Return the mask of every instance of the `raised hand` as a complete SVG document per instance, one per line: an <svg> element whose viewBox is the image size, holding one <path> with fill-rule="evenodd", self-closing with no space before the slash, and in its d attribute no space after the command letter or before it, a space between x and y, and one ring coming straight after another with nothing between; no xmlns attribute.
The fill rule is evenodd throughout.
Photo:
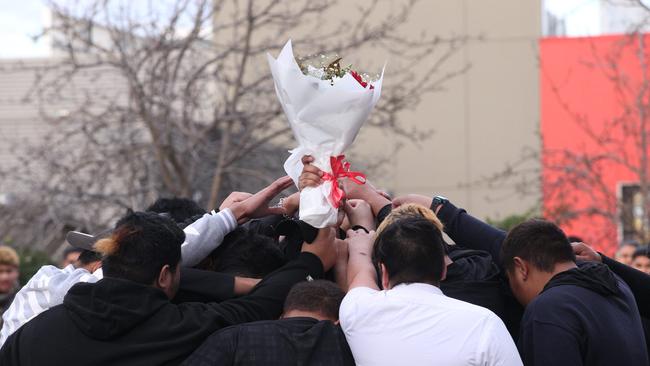
<svg viewBox="0 0 650 366"><path fill-rule="evenodd" d="M602 262L602 258L599 253L598 253L589 246L581 242L573 242L571 244L572 248L577 260L586 261L591 261Z"/></svg>
<svg viewBox="0 0 650 366"><path fill-rule="evenodd" d="M277 214L285 214L285 207L269 207L269 202L284 190L290 187L293 183L290 177L286 176L278 179L265 188L253 195L239 202L235 202L229 207L235 216L239 224L241 224L251 219Z"/></svg>
<svg viewBox="0 0 650 366"><path fill-rule="evenodd" d="M344 207L345 212L347 216L351 227L359 225L369 230L373 230L375 225L375 219L370 205L366 202L362 200L356 199L352 199L347 201Z"/></svg>
<svg viewBox="0 0 650 366"><path fill-rule="evenodd" d="M295 212L299 210L300 200L300 193L296 192L287 197L282 200L282 206L285 210L285 214L290 216L294 214Z"/></svg>
<svg viewBox="0 0 650 366"><path fill-rule="evenodd" d="M368 233L362 230L351 230L351 229L346 232L347 237L346 241L348 245L348 252L352 255L353 253L368 256L368 260L370 260L374 243L375 237L375 231L371 231Z"/></svg>
<svg viewBox="0 0 650 366"><path fill-rule="evenodd" d="M300 176L299 181L299 189L301 190L306 187L315 187L321 184L321 179L324 173L324 172L315 166L310 164L314 161L314 158L310 156L304 156L302 159L303 166L303 170Z"/></svg>
<svg viewBox="0 0 650 366"><path fill-rule="evenodd" d="M253 194L246 192L232 192L222 203L219 208L220 212L226 208L230 208L231 207L236 203L242 202L243 201L251 197Z"/></svg>

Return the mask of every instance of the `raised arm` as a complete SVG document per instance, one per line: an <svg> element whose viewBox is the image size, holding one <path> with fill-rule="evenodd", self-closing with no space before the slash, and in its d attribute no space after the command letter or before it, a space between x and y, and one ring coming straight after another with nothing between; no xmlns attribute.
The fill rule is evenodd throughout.
<svg viewBox="0 0 650 366"><path fill-rule="evenodd" d="M578 260L587 261L592 261L601 262L608 266L610 270L620 277L630 288L635 298L640 315L646 318L650 318L650 275L635 269L622 263L616 261L596 251L585 243L577 243L572 243L573 250Z"/></svg>
<svg viewBox="0 0 650 366"><path fill-rule="evenodd" d="M185 242L181 245L183 267L191 267L196 265L221 244L225 236L236 228L237 224L242 224L251 219L276 214L283 214L285 210L281 207L268 207L270 201L285 189L292 185L291 179L287 175L277 180L270 185L253 195L234 191L225 201L220 212L207 214L184 229L186 237Z"/></svg>
<svg viewBox="0 0 650 366"><path fill-rule="evenodd" d="M499 263L501 245L506 236L506 232L490 225L468 214L464 209L456 207L450 202L442 199L442 203L433 208L433 198L421 195L417 195L411 194L393 199L393 206L397 207L403 204L410 203L416 203L427 207L431 207L443 224L445 232L456 244L467 248L489 252L494 260Z"/></svg>
<svg viewBox="0 0 650 366"><path fill-rule="evenodd" d="M347 238L349 258L347 266L347 270L348 290L358 287L364 287L379 290L377 283L377 276L375 268L372 262L372 251L375 235L374 231L367 233L362 230L348 230L347 234Z"/></svg>

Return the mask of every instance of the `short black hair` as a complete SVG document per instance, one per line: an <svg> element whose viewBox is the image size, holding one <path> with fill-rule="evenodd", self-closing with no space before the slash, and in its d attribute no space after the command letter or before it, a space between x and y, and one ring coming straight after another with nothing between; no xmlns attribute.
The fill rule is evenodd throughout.
<svg viewBox="0 0 650 366"><path fill-rule="evenodd" d="M636 248L636 249L632 257L634 259L635 259L640 256L644 256L650 258L650 248L647 246L643 246Z"/></svg>
<svg viewBox="0 0 650 366"><path fill-rule="evenodd" d="M218 247L201 263L200 268L239 276L255 278L262 278L285 264L286 262L284 255L277 241L271 237L254 232L244 227L239 227L224 237L222 244Z"/></svg>
<svg viewBox="0 0 650 366"><path fill-rule="evenodd" d="M99 261L102 259L100 254L94 251L88 250L82 250L78 258L78 262L82 265L87 265L91 263Z"/></svg>
<svg viewBox="0 0 650 366"><path fill-rule="evenodd" d="M445 266L444 259L445 254L442 233L430 220L415 216L397 220L386 227L376 238L372 254L373 260L376 264L383 263L394 286L404 283L426 283L438 285L441 281Z"/></svg>
<svg viewBox="0 0 650 366"><path fill-rule="evenodd" d="M310 281L300 282L293 286L285 299L284 310L285 313L292 310L316 312L330 319L338 319L339 309L345 294L339 286L331 281L323 280Z"/></svg>
<svg viewBox="0 0 650 366"><path fill-rule="evenodd" d="M172 219L152 212L133 212L118 220L112 235L108 238L102 239L95 244L97 251L103 254L102 266L105 277L121 278L148 285L153 284L163 266L168 265L174 271L181 260L181 245L185 238L185 234Z"/></svg>
<svg viewBox="0 0 650 366"><path fill-rule="evenodd" d="M155 212L161 214L167 214L178 224L182 223L193 216L205 214L206 212L196 201L186 198L181 198L176 197L172 198L160 198L147 208L145 211L150 212Z"/></svg>
<svg viewBox="0 0 650 366"><path fill-rule="evenodd" d="M514 257L519 257L529 262L538 269L545 272L552 272L556 264L570 261L575 262L576 259L570 243L564 232L555 223L540 219L531 219L512 228L506 237L501 247L500 254L502 265L508 272L514 268Z"/></svg>

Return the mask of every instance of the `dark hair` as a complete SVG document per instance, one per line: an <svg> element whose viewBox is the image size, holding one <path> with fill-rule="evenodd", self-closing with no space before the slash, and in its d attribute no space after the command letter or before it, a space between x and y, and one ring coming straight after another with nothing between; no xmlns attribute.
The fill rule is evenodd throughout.
<svg viewBox="0 0 650 366"><path fill-rule="evenodd" d="M84 250L85 249L69 246L71 247L67 247L63 252L63 256L62 254L63 259L66 259L69 254L74 253L79 253L81 254Z"/></svg>
<svg viewBox="0 0 650 366"><path fill-rule="evenodd" d="M551 222L539 219L531 219L516 226L509 232L501 247L500 256L503 267L509 272L514 266L514 257L519 257L527 261L531 262L533 266L542 271L551 272L557 263L571 261L575 262L575 257L570 242L564 233L558 226Z"/></svg>
<svg viewBox="0 0 650 366"><path fill-rule="evenodd" d="M584 242L584 241L581 237L574 235L570 235L566 238L568 239L570 243L579 242Z"/></svg>
<svg viewBox="0 0 650 366"><path fill-rule="evenodd" d="M330 281L322 280L308 281L298 283L292 287L285 300L284 309L284 313L293 310L316 312L330 319L338 319L339 309L345 294L338 285Z"/></svg>
<svg viewBox="0 0 650 366"><path fill-rule="evenodd" d="M202 208L200 207L198 203L190 199L184 198L173 198L160 198L144 211L169 215L177 224L181 224L193 216L205 214L207 212Z"/></svg>
<svg viewBox="0 0 650 366"><path fill-rule="evenodd" d="M87 265L91 263L99 261L102 259L100 254L94 251L88 250L82 250L78 258L79 263L82 265Z"/></svg>
<svg viewBox="0 0 650 366"><path fill-rule="evenodd" d="M650 248L647 246L641 246L643 247L638 247L635 251L632 258L635 259L640 256L644 256L650 258Z"/></svg>
<svg viewBox="0 0 650 366"><path fill-rule="evenodd" d="M133 212L120 219L116 225L112 235L108 238L102 239L95 244L95 249L103 255L102 264L103 271L105 276L125 279L140 283L149 285L154 282L163 266L168 265L174 271L181 258L181 246L185 237L184 233L170 218L162 216L156 213L144 212Z"/></svg>
<svg viewBox="0 0 650 366"><path fill-rule="evenodd" d="M375 241L372 256L376 264L383 263L394 286L403 283L411 283L420 282L436 285L440 283L444 269L444 242L440 230L430 221L421 217L407 217L394 222L387 226L378 236Z"/></svg>
<svg viewBox="0 0 650 366"><path fill-rule="evenodd" d="M199 268L240 276L256 278L261 278L284 265L286 261L277 241L270 237L250 231L243 227L239 227L224 237L223 243L218 247L200 264Z"/></svg>

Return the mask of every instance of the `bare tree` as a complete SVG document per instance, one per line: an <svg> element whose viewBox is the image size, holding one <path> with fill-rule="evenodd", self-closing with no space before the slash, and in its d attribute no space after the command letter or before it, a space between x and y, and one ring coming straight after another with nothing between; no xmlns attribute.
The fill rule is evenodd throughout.
<svg viewBox="0 0 650 366"><path fill-rule="evenodd" d="M161 195L194 197L212 210L227 191L234 189L255 189L280 174L285 150L293 145L289 128L275 94L264 54L279 52L285 41L291 37L298 54L329 53L358 57L367 52L393 55L382 97L368 124L417 142L422 132L400 128L400 114L417 106L424 95L440 90L447 80L465 71L467 64L455 69L446 64L466 39L455 35L448 38L425 34L409 35L404 29L418 0L405 0L385 14L386 1L370 0L344 8L332 0L176 0L135 7L136 1L100 0L64 5L56 1L49 4L56 17L47 32L60 52L60 57L42 67L33 68L37 80L25 99L37 103L43 119L51 126L44 141L18 146L15 151L21 162L8 173L47 210L43 221L60 223L54 226L42 224L40 228L84 227L92 230L107 223L125 208L141 208ZM14 208L4 224L9 225L29 213ZM44 240L43 236L34 235L24 241ZM345 16L332 12L345 9Z"/></svg>
<svg viewBox="0 0 650 366"><path fill-rule="evenodd" d="M596 49L592 42L592 55L583 62L583 66L603 75L606 79L620 113L614 116L604 116L602 120L591 120L584 111L578 110L568 102L561 85L547 77L557 101L573 123L579 128L584 140L572 148L544 150L543 166L549 174L544 186L544 193L553 205L546 210L558 221L570 221L579 217L599 217L610 223L610 230L603 233L602 244L611 244L616 235L616 227L622 221L630 237L642 243L650 241L650 196L649 157L650 79L648 74L649 58L647 40L642 33L628 34L606 52ZM633 184L635 202L622 200L615 185L607 171L623 171ZM632 53L636 64L629 68L623 66L623 58ZM575 204L577 195L583 199L581 204Z"/></svg>

